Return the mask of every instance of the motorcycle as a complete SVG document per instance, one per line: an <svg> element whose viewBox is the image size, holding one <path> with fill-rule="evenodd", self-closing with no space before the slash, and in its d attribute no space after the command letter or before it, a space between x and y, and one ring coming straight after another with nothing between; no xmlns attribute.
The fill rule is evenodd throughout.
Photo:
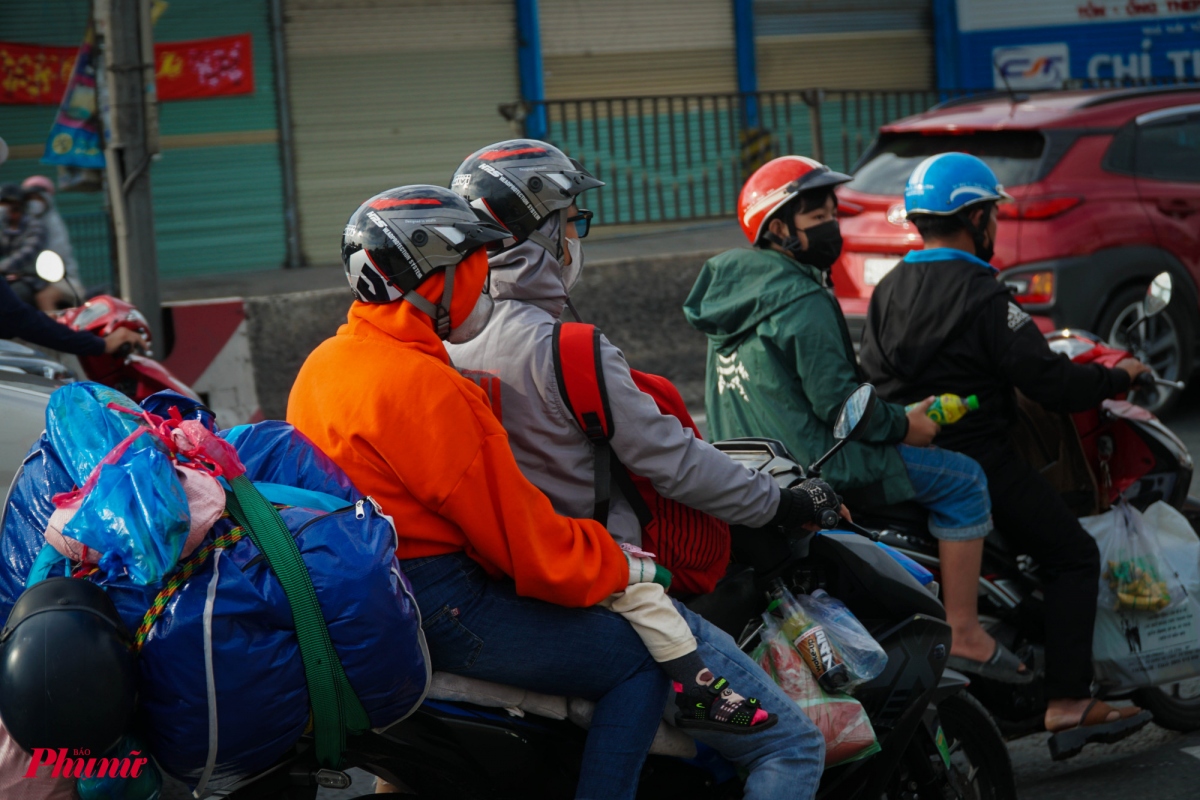
<svg viewBox="0 0 1200 800"><path fill-rule="evenodd" d="M79 357L80 363L88 379L107 385L127 395L138 402L159 391L171 390L200 401L199 396L158 361L152 359L149 352L142 354L135 352L127 344L115 353ZM122 327L135 331L145 339L148 345L153 342L147 319L131 304L110 295L100 295L92 298L82 305L66 310L59 315L58 320L75 331L89 331L103 338Z"/></svg>
<svg viewBox="0 0 1200 800"><path fill-rule="evenodd" d="M150 353L137 353L127 344L115 353L79 357L80 365L87 379L112 387L138 402L159 391L171 390L200 401L195 392L160 363L149 357ZM147 320L133 305L113 296L97 295L83 303L56 314L57 321L76 331L87 331L103 338L122 326L141 335L149 345L153 339ZM33 349L12 342L0 341L0 370L25 372L64 383L77 379L72 371L60 363L46 358ZM65 273L61 259L51 251L45 251L38 257L36 268L39 277L51 284L61 280Z"/></svg>
<svg viewBox="0 0 1200 800"><path fill-rule="evenodd" d="M1181 440L1147 410L1126 401L1106 401L1099 407L1071 415L1049 414L1033 403L1018 397L1020 423L1013 433L1013 445L1056 486L1065 501L1079 517L1099 513L1121 497L1140 510L1161 499L1185 514L1195 527L1200 518L1200 505L1187 497L1193 470L1192 458ZM1044 648L1041 585L1036 563L1007 543L1003 530L994 530L986 540L980 583L980 619L992 635L1035 670L1035 681L1024 685L1007 684L972 676L969 692L991 712L1005 736L1015 738L1042 730L1046 700L1043 687ZM1140 315L1125 328L1125 347L1114 347L1093 334L1073 329L1046 333L1051 348L1078 363L1099 363L1110 367L1131 355L1148 364L1143 332L1147 322L1170 303L1171 279L1165 272L1150 284ZM913 503L884 509L859 511L857 519L882 531L879 539L935 572L939 569L937 542L928 532L925 510ZM1105 693L1106 699L1132 698L1153 713L1155 723L1182 732L1200 729L1200 678L1170 685ZM1182 384L1145 373L1135 383L1132 395L1144 399L1159 387L1182 388ZM1078 750L1057 751L1053 738L1049 747L1055 759L1072 757Z"/></svg>
<svg viewBox="0 0 1200 800"><path fill-rule="evenodd" d="M886 671L854 692L870 717L882 749L873 756L827 769L817 796L824 798L1010 800L1016 796L1011 763L1004 741L985 710L965 691L967 678L945 668L951 633L941 603L892 555L862 534L844 532L849 524L831 511L821 520L822 532L785 534L778 529L734 530L734 564L714 592L690 601L690 607L733 636L747 653L757 645L769 588L778 579L799 593L823 588L846 603L888 653ZM553 798L573 796L586 733L569 719L554 719L463 701L427 699L414 715L383 730L348 738L344 768L357 767L426 798ZM701 747L689 758L651 753L643 769L638 797L725 800L742 796L734 768L713 751ZM229 800L294 800L313 798L319 786L346 788L350 779L343 771L320 768L307 739L273 768L227 789ZM767 472L784 488L803 480L806 474L777 440L743 439L717 443L717 447L753 469ZM874 389L864 384L843 405L835 432L836 445L807 472L815 475L822 463L862 432L874 403Z"/></svg>

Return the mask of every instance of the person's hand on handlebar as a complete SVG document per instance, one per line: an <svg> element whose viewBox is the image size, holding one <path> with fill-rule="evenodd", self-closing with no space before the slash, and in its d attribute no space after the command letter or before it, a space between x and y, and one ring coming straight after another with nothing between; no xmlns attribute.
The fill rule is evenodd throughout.
<svg viewBox="0 0 1200 800"><path fill-rule="evenodd" d="M919 403L910 411L906 414L908 421L908 430L903 440L904 444L917 447L927 447L932 444L933 440L940 431L940 426L927 416L927 411L936 398L929 397Z"/></svg>
<svg viewBox="0 0 1200 800"><path fill-rule="evenodd" d="M119 327L104 338L106 354L126 355L132 352L145 353L147 346L145 339L139 334L129 328Z"/></svg>
<svg viewBox="0 0 1200 800"><path fill-rule="evenodd" d="M803 529L814 531L834 526L829 516L850 519L850 515L842 503L841 499L827 483L817 478L810 478L795 486L781 490L778 510L773 521L788 531Z"/></svg>
<svg viewBox="0 0 1200 800"><path fill-rule="evenodd" d="M1137 383L1139 376L1148 373L1152 374L1151 368L1135 358L1127 358L1120 361L1116 364L1116 368L1122 369L1130 376L1131 384Z"/></svg>

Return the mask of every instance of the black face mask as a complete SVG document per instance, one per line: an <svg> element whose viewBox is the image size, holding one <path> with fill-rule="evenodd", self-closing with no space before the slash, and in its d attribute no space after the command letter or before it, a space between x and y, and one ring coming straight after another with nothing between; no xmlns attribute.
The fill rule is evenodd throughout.
<svg viewBox="0 0 1200 800"><path fill-rule="evenodd" d="M793 253L798 260L824 271L829 270L839 257L843 246L843 242L838 221L833 219L803 230L808 242L807 249Z"/></svg>
<svg viewBox="0 0 1200 800"><path fill-rule="evenodd" d="M975 249L975 255L980 259L989 263L994 256L995 241L985 242L986 236L986 227L990 221L991 209L982 218L982 228L973 224L965 212L961 215L965 225L972 238Z"/></svg>

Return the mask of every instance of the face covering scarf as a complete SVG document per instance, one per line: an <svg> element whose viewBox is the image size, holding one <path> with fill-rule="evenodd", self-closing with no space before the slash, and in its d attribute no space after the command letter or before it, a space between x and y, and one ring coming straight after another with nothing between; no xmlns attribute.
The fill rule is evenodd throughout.
<svg viewBox="0 0 1200 800"><path fill-rule="evenodd" d="M570 264L562 266L564 288L569 295L580 280L584 263L584 258L581 239L567 237L565 241L566 250L570 255Z"/></svg>

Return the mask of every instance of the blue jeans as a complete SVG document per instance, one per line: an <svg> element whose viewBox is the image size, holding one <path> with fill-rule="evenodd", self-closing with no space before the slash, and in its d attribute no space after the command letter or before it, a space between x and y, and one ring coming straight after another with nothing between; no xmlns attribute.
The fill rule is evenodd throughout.
<svg viewBox="0 0 1200 800"><path fill-rule="evenodd" d="M588 736L576 796L581 800L615 800L635 797L641 769L662 716L671 686L625 618L603 608L568 608L517 595L511 580L492 580L479 565L463 553L400 561L423 615L423 625L434 669L547 693L586 698L597 703Z"/></svg>
<svg viewBox="0 0 1200 800"><path fill-rule="evenodd" d="M815 796L824 766L825 738L807 715L795 704L759 665L738 648L731 637L676 601L676 606L687 621L699 645L699 654L708 668L716 675L725 677L733 690L740 694L759 698L765 711L778 715L779 721L772 728L752 734L736 734L694 730L688 731L694 738L711 747L727 760L748 771L743 797L747 800L810 800Z"/></svg>
<svg viewBox="0 0 1200 800"><path fill-rule="evenodd" d="M897 448L906 466L909 478L915 492L914 500L930 511L929 530L934 537L942 540L963 541L985 537L992 528L991 505L986 476L977 461L963 454L935 447L922 448L901 444Z"/></svg>

